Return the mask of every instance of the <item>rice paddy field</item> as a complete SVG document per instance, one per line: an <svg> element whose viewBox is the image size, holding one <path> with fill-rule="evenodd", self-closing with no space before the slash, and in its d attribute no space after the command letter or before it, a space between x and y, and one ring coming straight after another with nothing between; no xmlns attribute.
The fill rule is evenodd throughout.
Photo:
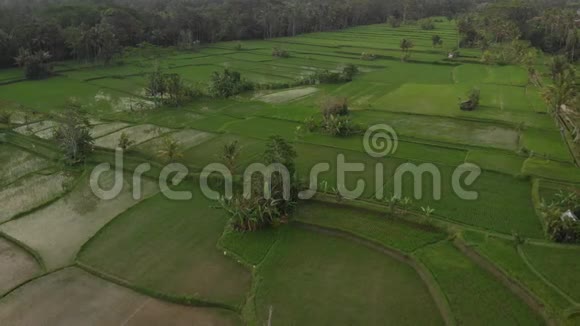
<svg viewBox="0 0 580 326"><path fill-rule="evenodd" d="M25 81L15 69L0 70L0 108L14 111L10 124L0 124L0 325L70 324L171 325L292 325L580 325L580 248L550 243L545 234L543 221L535 209L539 200L551 201L558 190L579 191L580 172L570 148L535 88L527 86L527 73L522 66L481 64L478 49L460 49L461 57L448 60L447 49L457 42L454 22L438 21L434 30L426 31L413 24L394 29L384 24L274 39L234 42L205 45L195 51L164 50L156 62L137 54L111 66L94 66L72 62L56 63L56 76L40 81ZM235 174L260 159L269 137L279 135L295 146L297 176L305 183L313 166L328 162L329 170L318 175L321 187L313 200L299 202L292 216L277 228L244 233L233 230L221 205L204 197L196 177L208 163L222 163L223 146L237 140L241 149ZM286 89L249 91L227 99L200 98L181 107L158 106L144 95L148 75L158 65L166 72L179 74L189 84L207 83L212 73L226 68L240 72L249 81L264 84L289 83L320 70L338 71L346 64L356 64L360 71L351 82L302 86ZM398 135L397 150L380 159L366 154L362 135L335 137L305 130L304 120L320 115L319 103L329 96L346 96L353 121L364 127L387 123ZM53 138L58 123L55 117L73 97L90 116L90 131L96 150L83 167L65 167ZM166 161L158 157L167 142L177 141L180 154L175 160L190 169L186 179L171 190L193 192L190 200L170 200L159 190L157 176ZM122 134L132 142L125 152L125 171L104 173L98 184L104 189L112 189L116 177L123 176L121 194L112 200L98 199L90 189L91 171L95 164L116 162L113 156ZM387 202L373 199L381 193L390 198L396 192L396 169L405 164L427 165L438 173L418 175L423 187L419 189L410 173L401 177L402 195L415 198L407 210L390 209ZM459 103L474 86L481 90L481 106L470 112L459 110ZM473 184L455 175L456 168L466 162L478 166L482 172ZM364 169L339 177L339 154L348 162L363 164ZM359 199L334 196L335 188L353 189L362 182L365 186ZM142 162L153 166L139 185L132 181L133 169ZM407 62L402 62L399 43L404 36L416 43ZM453 188L456 181L477 194L476 199L462 199ZM272 47L284 48L291 55L287 58L272 57ZM430 36L440 34L446 46L433 48ZM376 54L375 61L361 60L362 52ZM381 184L377 183L376 166L385 174ZM133 193L138 186L143 196L135 200Z"/></svg>

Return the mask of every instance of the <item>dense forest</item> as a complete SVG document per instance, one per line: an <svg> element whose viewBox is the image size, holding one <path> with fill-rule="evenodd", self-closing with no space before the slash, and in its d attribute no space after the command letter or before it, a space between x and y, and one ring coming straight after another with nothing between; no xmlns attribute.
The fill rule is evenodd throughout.
<svg viewBox="0 0 580 326"><path fill-rule="evenodd" d="M126 47L146 42L154 45L192 48L201 43L243 39L267 38L338 29L359 25L388 22L395 26L430 16L444 16L457 19L459 31L463 37L462 46L485 46L490 43L512 39L526 39L547 52L567 54L569 58L576 60L578 39L576 7L560 1L519 0L506 2L486 3L479 0L226 0L145 0L139 1L117 0L102 1L98 0L76 1L55 0L33 1L5 1L0 1L0 67L9 67L22 62L36 62L37 66L49 61L71 59L108 63Z"/></svg>

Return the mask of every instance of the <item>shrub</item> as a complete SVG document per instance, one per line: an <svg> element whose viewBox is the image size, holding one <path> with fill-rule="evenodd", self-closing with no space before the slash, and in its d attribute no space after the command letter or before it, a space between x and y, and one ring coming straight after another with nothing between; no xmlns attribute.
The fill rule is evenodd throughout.
<svg viewBox="0 0 580 326"><path fill-rule="evenodd" d="M201 96L200 92L191 86L185 84L180 75L176 74L164 74L158 67L155 72L148 75L148 84L145 89L147 95L153 97L157 102L169 105L178 106L195 98Z"/></svg>
<svg viewBox="0 0 580 326"><path fill-rule="evenodd" d="M222 198L220 201L222 207L230 217L230 221L234 230L239 231L250 232L255 231L277 224L280 219L284 217L283 213L278 208L275 201L262 198L245 198L241 196L236 196L230 199Z"/></svg>
<svg viewBox="0 0 580 326"><path fill-rule="evenodd" d="M283 49L276 47L275 46L272 50L272 56L277 57L283 58L287 58L291 56L290 55L289 52Z"/></svg>
<svg viewBox="0 0 580 326"><path fill-rule="evenodd" d="M424 18L426 19L422 19L418 22L421 29L426 30L433 30L435 29L435 25L433 19L429 18Z"/></svg>
<svg viewBox="0 0 580 326"><path fill-rule="evenodd" d="M348 105L348 99L345 97L327 97L322 101L321 106L321 112L324 118L327 118L331 116L344 116L349 114Z"/></svg>
<svg viewBox="0 0 580 326"><path fill-rule="evenodd" d="M277 225L290 214L297 200L298 188L295 175L295 163L296 153L292 146L279 136L270 137L263 158L264 165L275 164L281 164L286 167L291 177L290 192L290 198L284 198L284 178L278 173L273 173L270 184L271 193L269 198L266 198L264 191L265 181L262 174L256 173L252 176L252 180L251 195L247 197L237 194L230 199L224 198L220 201L223 207L230 216L232 225L235 230L242 231L255 231L262 228Z"/></svg>
<svg viewBox="0 0 580 326"><path fill-rule="evenodd" d="M353 78L359 71L357 66L352 64L348 64L338 71L321 70L317 71L310 75L306 77L302 77L297 83L304 85L308 85L324 83L335 83L350 82Z"/></svg>
<svg viewBox="0 0 580 326"><path fill-rule="evenodd" d="M347 136L359 133L362 129L352 121L350 117L346 115L338 116L331 115L323 119L323 126L324 132L332 136Z"/></svg>
<svg viewBox="0 0 580 326"><path fill-rule="evenodd" d="M442 46L443 42L442 38L438 35L433 35L432 38L432 43L433 47Z"/></svg>
<svg viewBox="0 0 580 326"><path fill-rule="evenodd" d="M425 216L425 217L429 217L434 213L435 209L434 209L429 206L423 207L422 205L421 210Z"/></svg>
<svg viewBox="0 0 580 326"><path fill-rule="evenodd" d="M0 110L0 123L7 124L5 125L10 125L11 123L12 116L12 112L5 110Z"/></svg>
<svg viewBox="0 0 580 326"><path fill-rule="evenodd" d="M135 141L130 139L128 135L124 132L122 132L119 138L118 143L118 148L120 148L124 151L125 151L130 147L135 144Z"/></svg>
<svg viewBox="0 0 580 326"><path fill-rule="evenodd" d="M169 105L178 106L192 99L201 95L199 91L192 87L188 85L186 85L180 75L176 74L166 74L165 77L165 81L168 98L164 102Z"/></svg>
<svg viewBox="0 0 580 326"><path fill-rule="evenodd" d="M400 42L400 46L402 53L401 60L404 61L408 60L411 54L411 50L414 46L414 44L412 40L405 38L403 38Z"/></svg>
<svg viewBox="0 0 580 326"><path fill-rule="evenodd" d="M375 54L366 52L363 52L361 55L361 60L369 61L373 61L376 60L377 56Z"/></svg>
<svg viewBox="0 0 580 326"><path fill-rule="evenodd" d="M48 77L52 74L53 66L50 61L51 57L50 53L46 51L39 51L33 52L27 49L20 49L18 55L15 59L17 65L24 68L25 77L28 79L40 79Z"/></svg>
<svg viewBox="0 0 580 326"><path fill-rule="evenodd" d="M353 64L347 64L342 68L341 79L344 81L352 81L355 75L359 73L359 70L357 66Z"/></svg>
<svg viewBox="0 0 580 326"><path fill-rule="evenodd" d="M403 21L399 18L394 16L389 16L388 18L388 22L391 27L393 28L397 28L401 26L402 22Z"/></svg>
<svg viewBox="0 0 580 326"><path fill-rule="evenodd" d="M61 121L59 126L55 130L54 137L63 153L63 157L65 164L72 165L83 163L92 150L94 141L90 133L88 120L87 120L84 112L80 106L74 103L70 103L60 118Z"/></svg>
<svg viewBox="0 0 580 326"><path fill-rule="evenodd" d="M554 241L560 243L576 243L580 242L580 223L566 219L563 220L559 217L554 215L549 221L547 227L548 236Z"/></svg>
<svg viewBox="0 0 580 326"><path fill-rule="evenodd" d="M467 100L461 102L460 105L461 110L467 111L471 111L477 108L479 104L480 98L480 90L477 88L473 88L470 92Z"/></svg>
<svg viewBox="0 0 580 326"><path fill-rule="evenodd" d="M470 93L469 95L469 99L474 105L476 108L479 104L480 98L480 92L479 88L473 88Z"/></svg>
<svg viewBox="0 0 580 326"><path fill-rule="evenodd" d="M320 121L313 117L310 117L305 120L304 125L307 131L308 130L309 132L313 132L317 130L321 127L321 121Z"/></svg>
<svg viewBox="0 0 580 326"><path fill-rule="evenodd" d="M327 70L322 70L314 73L314 79L319 83L338 83L342 82L341 75L339 72L334 72Z"/></svg>
<svg viewBox="0 0 580 326"><path fill-rule="evenodd" d="M235 46L234 47L235 50L237 51L241 51L243 48L243 44L241 42L237 42Z"/></svg>
<svg viewBox="0 0 580 326"><path fill-rule="evenodd" d="M349 116L348 101L346 97L327 97L320 104L322 118L321 120L311 117L305 120L304 125L309 132L318 131L333 136L347 136L361 132L362 128L351 120Z"/></svg>
<svg viewBox="0 0 580 326"><path fill-rule="evenodd" d="M222 72L214 72L211 77L209 82L208 89L208 94L213 97L220 98L227 98L238 94L244 91L253 89L253 85L242 78L240 73L235 71L231 71L227 68Z"/></svg>
<svg viewBox="0 0 580 326"><path fill-rule="evenodd" d="M495 60L495 56L493 54L490 50L485 50L482 55L481 60L481 62L486 64L491 65L493 64Z"/></svg>
<svg viewBox="0 0 580 326"><path fill-rule="evenodd" d="M578 216L580 209L580 200L575 192L565 193L560 191L555 197L554 201L548 205L544 203L541 204L540 210L547 224L546 232L552 241L566 243L576 243L580 242L580 223L579 221L564 217L564 212L571 211Z"/></svg>

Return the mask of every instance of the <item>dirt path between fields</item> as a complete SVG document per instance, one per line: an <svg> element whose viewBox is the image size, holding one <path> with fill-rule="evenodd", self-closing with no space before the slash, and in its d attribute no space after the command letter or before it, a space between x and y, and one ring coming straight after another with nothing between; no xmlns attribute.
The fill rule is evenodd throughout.
<svg viewBox="0 0 580 326"><path fill-rule="evenodd" d="M437 282L433 278L431 274L423 265L419 263L411 256L369 240L364 239L345 231L310 224L303 222L296 221L292 223L300 228L330 236L342 238L362 245L371 249L382 253L400 262L411 266L417 273L426 286L438 309L446 325L455 325L456 323L446 298L440 289Z"/></svg>
<svg viewBox="0 0 580 326"><path fill-rule="evenodd" d="M544 304L531 292L509 276L499 269L492 263L468 246L462 241L456 238L453 243L462 253L483 269L488 272L519 298L525 302L529 307L540 315L545 321L547 325L558 325L557 321L547 315Z"/></svg>

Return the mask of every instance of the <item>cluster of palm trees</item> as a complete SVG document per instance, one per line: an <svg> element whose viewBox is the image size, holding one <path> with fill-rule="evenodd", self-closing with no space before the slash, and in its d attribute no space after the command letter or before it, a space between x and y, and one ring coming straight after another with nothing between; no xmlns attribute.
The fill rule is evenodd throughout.
<svg viewBox="0 0 580 326"><path fill-rule="evenodd" d="M296 204L298 188L296 182L294 162L297 154L292 146L285 140L278 136L272 136L268 141L262 158L264 165L275 164L282 164L287 170L292 179L291 194L289 198L284 196L284 178L277 172L271 175L270 181L266 180L265 176L258 173L252 174L250 182L250 193L236 193L230 198L221 197L220 203L229 216L234 229L238 231L254 231L283 222ZM234 142L224 145L222 157L224 163L231 173L235 175L241 148L238 142ZM269 195L265 194L265 186L269 186Z"/></svg>
<svg viewBox="0 0 580 326"><path fill-rule="evenodd" d="M542 95L547 104L552 114L561 119L568 111L568 109L578 104L576 80L576 71L573 65L563 56L554 56L550 62L550 76L552 80L551 84L545 86L542 91Z"/></svg>
<svg viewBox="0 0 580 326"><path fill-rule="evenodd" d="M102 62L107 65L121 50L119 43L112 26L106 23L101 23L91 27L83 24L77 27L72 27L68 28L64 31L66 44L71 51L71 53L75 59L84 61Z"/></svg>
<svg viewBox="0 0 580 326"><path fill-rule="evenodd" d="M572 10L550 9L544 12L539 16L533 19L531 23L537 33L541 32L545 40L543 44L539 44L544 50L552 52L559 50L571 61L576 60L580 55L577 48L580 47L580 33L576 25L578 18L577 13Z"/></svg>

